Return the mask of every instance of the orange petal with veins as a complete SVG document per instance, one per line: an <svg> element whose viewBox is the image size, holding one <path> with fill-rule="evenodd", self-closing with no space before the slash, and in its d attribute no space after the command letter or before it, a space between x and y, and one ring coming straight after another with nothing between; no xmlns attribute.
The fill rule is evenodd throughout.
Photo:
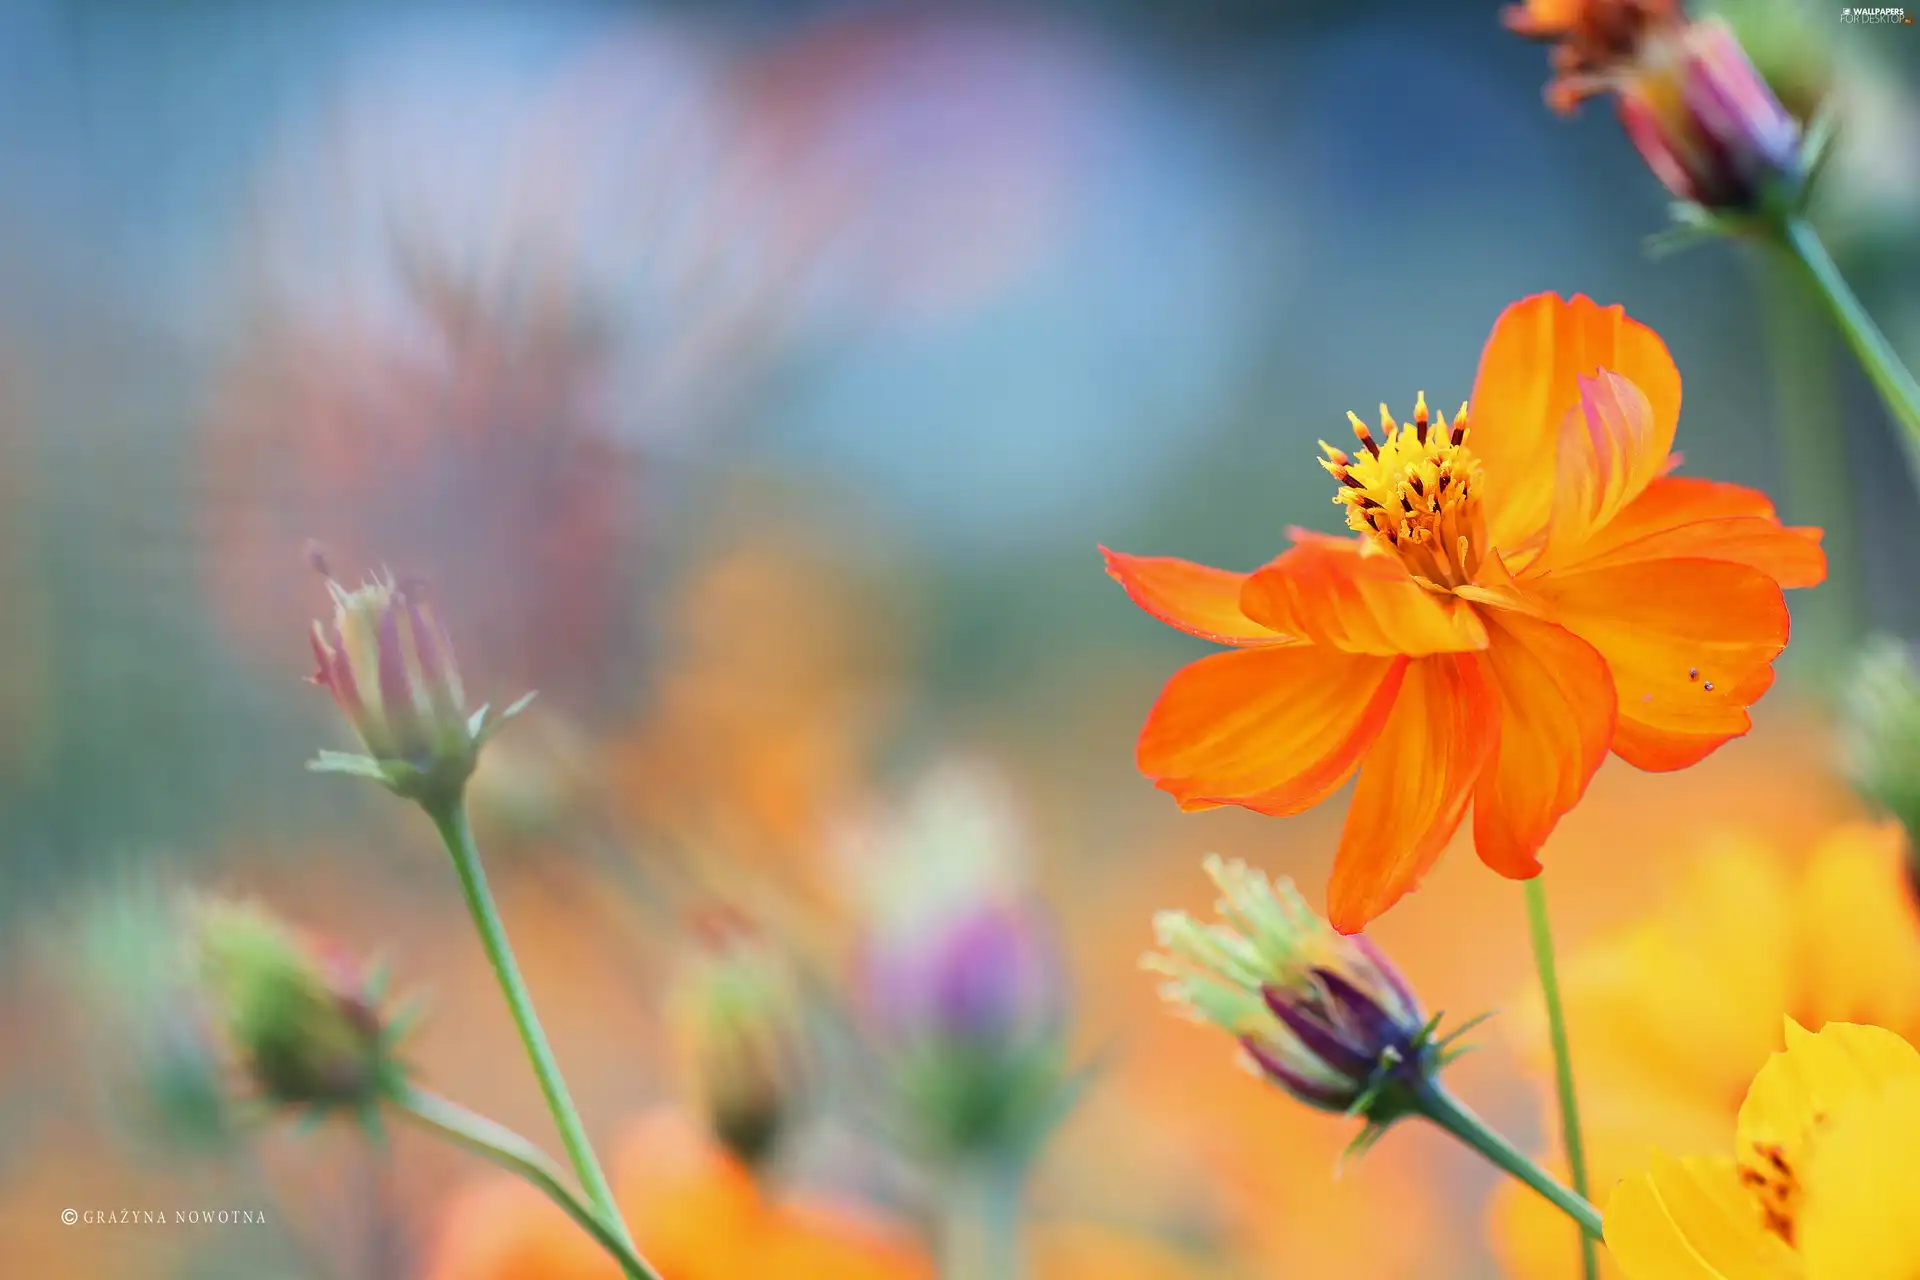
<svg viewBox="0 0 1920 1280"><path fill-rule="evenodd" d="M1771 664L1788 642L1789 620L1780 586L1751 565L1685 558L1637 562L1549 575L1528 587L1550 617L1599 650L1612 673L1619 706L1612 749L1642 770L1663 771L1687 767L1751 727L1747 708L1764 694L1774 679Z"/></svg>
<svg viewBox="0 0 1920 1280"><path fill-rule="evenodd" d="M1296 545L1247 579L1239 601L1246 615L1269 628L1350 653L1416 656L1483 649L1487 635L1472 607L1460 599L1430 591L1416 583L1396 556L1372 551L1358 541L1296 531Z"/></svg>
<svg viewBox="0 0 1920 1280"><path fill-rule="evenodd" d="M1136 557L1102 548L1108 573L1137 605L1168 625L1215 643L1244 646L1284 643L1290 639L1246 617L1239 604L1241 590L1250 575L1214 568L1171 557Z"/></svg>
<svg viewBox="0 0 1920 1280"><path fill-rule="evenodd" d="M1213 655L1186 666L1171 679L1148 718L1136 747L1139 769L1189 810L1234 804L1276 817L1300 812L1326 798L1351 775L1362 753L1380 732L1401 686L1407 660L1345 653L1321 646L1263 646Z"/></svg>
<svg viewBox="0 0 1920 1280"><path fill-rule="evenodd" d="M1363 762L1328 889L1328 917L1340 933L1357 933L1415 887L1438 858L1462 821L1479 775L1495 749L1500 726L1494 692L1485 675L1481 655L1446 655L1410 662L1398 700Z"/></svg>
<svg viewBox="0 0 1920 1280"><path fill-rule="evenodd" d="M1592 646L1558 625L1512 613L1490 610L1486 619L1492 641L1483 659L1499 705L1500 737L1495 754L1479 777L1474 798L1474 833L1477 852L1486 866L1509 878L1527 879L1541 870L1536 854L1561 817L1577 803L1609 751L1615 724L1615 694L1607 663Z"/></svg>
<svg viewBox="0 0 1920 1280"><path fill-rule="evenodd" d="M1576 569L1600 568L1639 561L1685 557L1730 561L1752 566L1787 588L1813 587L1824 580L1827 564L1819 529L1783 526L1765 494L1742 486L1692 477L1668 477L1656 480L1597 533L1579 553Z"/></svg>
<svg viewBox="0 0 1920 1280"><path fill-rule="evenodd" d="M1674 439L1681 403L1681 379L1663 342L1652 330L1628 317L1620 306L1602 307L1582 295L1567 301L1554 294L1540 294L1511 305L1498 319L1483 353L1471 397L1469 446L1483 464L1490 543L1512 557L1544 531L1553 515L1562 427L1580 399L1579 379L1607 370L1630 381L1647 402L1646 431L1638 450L1666 458Z"/></svg>

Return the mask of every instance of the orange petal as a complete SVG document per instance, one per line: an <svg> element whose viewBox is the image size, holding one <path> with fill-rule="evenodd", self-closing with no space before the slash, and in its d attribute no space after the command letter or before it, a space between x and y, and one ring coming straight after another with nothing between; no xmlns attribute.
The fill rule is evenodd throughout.
<svg viewBox="0 0 1920 1280"><path fill-rule="evenodd" d="M1473 609L1463 601L1418 586L1397 557L1372 550L1357 540L1295 531L1296 545L1247 579L1239 601L1247 616L1273 630L1352 653L1417 656L1482 649L1487 645L1486 633Z"/></svg>
<svg viewBox="0 0 1920 1280"><path fill-rule="evenodd" d="M1136 753L1140 770L1188 809L1235 804L1277 817L1300 812L1318 803L1344 782L1381 728L1401 686L1407 660L1347 654L1320 646L1264 646L1210 656L1186 666L1169 682L1143 728Z"/></svg>
<svg viewBox="0 0 1920 1280"><path fill-rule="evenodd" d="M1371 749L1367 752L1336 857L1328 897L1329 920L1342 934L1358 932L1416 886L1437 859L1462 820L1477 778L1495 748L1499 727L1496 699L1477 655L1447 655L1410 663L1399 697Z"/></svg>
<svg viewBox="0 0 1920 1280"><path fill-rule="evenodd" d="M1280 643L1289 639L1250 619L1240 610L1240 591L1250 575L1213 568L1170 557L1135 557L1100 547L1109 575L1120 584L1134 603L1163 622L1201 638L1220 644L1253 645Z"/></svg>
<svg viewBox="0 0 1920 1280"><path fill-rule="evenodd" d="M1747 708L1772 685L1772 662L1788 641L1788 614L1776 581L1748 565L1688 558L1648 561L1549 575L1529 586L1550 617L1599 650L1612 672L1619 705L1612 749L1642 770L1662 771L1688 767L1751 726Z"/></svg>
<svg viewBox="0 0 1920 1280"><path fill-rule="evenodd" d="M1578 568L1586 569L1648 560L1684 557L1723 560L1750 565L1775 579L1783 587L1812 587L1824 580L1827 566L1819 529L1782 526L1765 494L1741 486L1692 477L1669 477L1656 480L1593 536L1579 555Z"/></svg>
<svg viewBox="0 0 1920 1280"><path fill-rule="evenodd" d="M1592 646L1558 625L1510 613L1488 611L1487 622L1492 641L1485 656L1486 670L1499 702L1500 736L1496 752L1479 778L1474 797L1474 835L1477 852L1487 867L1514 879L1528 878L1540 870L1536 855L1562 815L1577 803L1606 756L1613 736L1616 703L1612 678L1604 659Z"/></svg>
<svg viewBox="0 0 1920 1280"><path fill-rule="evenodd" d="M1639 450L1664 459L1673 442L1681 401L1681 379L1661 339L1650 329L1628 318L1619 306L1601 307L1582 295L1569 301L1543 293L1514 304L1501 315L1483 352L1472 395L1469 445L1483 463L1491 544L1512 554L1544 530L1552 517L1562 426L1581 398L1578 379L1606 369L1630 381L1647 400L1649 421Z"/></svg>
<svg viewBox="0 0 1920 1280"><path fill-rule="evenodd" d="M1651 407L1646 397L1629 379L1604 369L1593 376L1578 376L1579 399L1561 423L1556 470L1557 478L1546 546L1534 569L1575 559L1595 532L1608 523L1663 472L1672 441L1670 433L1664 442L1655 438Z"/></svg>

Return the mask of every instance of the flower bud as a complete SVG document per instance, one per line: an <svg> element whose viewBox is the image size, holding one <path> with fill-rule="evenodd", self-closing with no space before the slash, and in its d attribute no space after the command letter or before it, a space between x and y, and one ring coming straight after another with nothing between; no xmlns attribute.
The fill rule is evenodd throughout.
<svg viewBox="0 0 1920 1280"><path fill-rule="evenodd" d="M1753 65L1731 28L1716 18L1686 24L1668 38L1650 42L1617 91L1617 110L1628 136L1656 176L1677 197L1713 211L1746 213L1759 210L1773 191L1795 195L1804 178L1800 127Z"/></svg>
<svg viewBox="0 0 1920 1280"><path fill-rule="evenodd" d="M1882 636L1867 642L1844 697L1845 728L1843 738L1844 766L1850 782L1860 795L1898 820L1909 834L1909 848L1920 848L1920 674L1909 646L1896 639Z"/></svg>
<svg viewBox="0 0 1920 1280"><path fill-rule="evenodd" d="M49 967L66 977L82 1053L98 1085L107 1119L135 1149L170 1160L189 1153L220 1153L231 1144L238 1129L219 1042L196 975L178 897L155 883L128 878L88 897L81 912L57 926L47 945Z"/></svg>
<svg viewBox="0 0 1920 1280"><path fill-rule="evenodd" d="M1206 926L1179 911L1160 912L1153 923L1161 952L1146 956L1144 966L1169 978L1162 995L1197 1021L1214 1025L1238 1039L1251 1065L1298 1099L1322 1110L1359 1114L1379 1128L1412 1111L1417 1097L1446 1059L1445 1045L1432 1039L1437 1020L1426 1020L1411 990L1382 953L1362 935L1343 936L1313 913L1287 879L1272 885L1260 872L1210 856L1203 865L1220 892L1220 921Z"/></svg>
<svg viewBox="0 0 1920 1280"><path fill-rule="evenodd" d="M1015 867L1022 833L1006 796L985 774L949 767L924 780L881 849L893 882L878 902L861 955L858 984L864 1025L920 1140L941 1157L1024 1151L1052 1113L1064 1084L1067 1013L1064 972L1045 914L1020 885Z"/></svg>
<svg viewBox="0 0 1920 1280"><path fill-rule="evenodd" d="M392 1052L400 1031L380 1016L378 977L332 945L307 937L256 904L210 902L199 905L194 930L206 985L218 1024L251 1084L261 1097L278 1105L365 1109L405 1087L405 1074Z"/></svg>
<svg viewBox="0 0 1920 1280"><path fill-rule="evenodd" d="M330 625L314 622L310 636L317 667L312 681L328 689L368 753L364 758L323 751L313 768L369 776L414 799L437 799L459 794L475 767L480 747L498 724L521 709L531 695L518 701L489 726L485 706L469 715L450 640L417 584L396 584L392 578L374 578L351 592L328 576L328 587L336 608ZM316 553L315 565L326 574L326 562Z"/></svg>
<svg viewBox="0 0 1920 1280"><path fill-rule="evenodd" d="M1834 84L1836 68L1835 29L1830 11L1818 10L1801 0L1714 0L1707 9L1730 25L1753 64L1787 110L1804 127L1813 122L1827 102Z"/></svg>
<svg viewBox="0 0 1920 1280"><path fill-rule="evenodd" d="M694 951L671 994L667 1021L689 1084L700 1099L717 1138L745 1163L757 1163L772 1150L807 1090L812 1061L800 985L785 955L741 916L723 908L704 913L694 923Z"/></svg>

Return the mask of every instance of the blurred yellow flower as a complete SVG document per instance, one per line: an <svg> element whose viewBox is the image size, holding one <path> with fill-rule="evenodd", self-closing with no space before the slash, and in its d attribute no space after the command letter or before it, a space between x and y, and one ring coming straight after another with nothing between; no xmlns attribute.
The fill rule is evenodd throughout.
<svg viewBox="0 0 1920 1280"><path fill-rule="evenodd" d="M1920 917L1905 883L1903 835L1894 825L1848 824L1832 831L1803 859L1792 858L1757 838L1728 836L1689 865L1668 899L1631 931L1571 956L1563 978L1595 1196L1603 1202L1617 1181L1645 1167L1649 1151L1706 1152L1726 1150L1750 1080L1780 1045L1783 1016L1817 1027L1831 1021L1871 1022L1911 1038L1920 1032ZM1494 1241L1513 1275L1550 1280L1578 1275L1574 1229L1521 1188L1500 1190L1493 1209ZM1527 1046L1541 1072L1546 1070L1544 1031L1536 1015Z"/></svg>
<svg viewBox="0 0 1920 1280"><path fill-rule="evenodd" d="M1774 1055L1755 1077L1738 1117L1737 1156L1675 1158L1656 1152L1650 1170L1623 1181L1613 1194L1606 1221L1607 1243L1630 1280L1909 1280L1920 1273L1920 1183L1911 1155L1920 1144L1920 1053L1899 1036L1879 1027L1834 1022L1814 1034L1788 1019L1785 1052Z"/></svg>

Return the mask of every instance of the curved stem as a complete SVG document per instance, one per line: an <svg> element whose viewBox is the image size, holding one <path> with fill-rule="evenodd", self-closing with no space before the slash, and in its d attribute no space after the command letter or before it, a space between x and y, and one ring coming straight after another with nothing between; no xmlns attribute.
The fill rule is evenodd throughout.
<svg viewBox="0 0 1920 1280"><path fill-rule="evenodd" d="M1779 227L1778 238L1791 255L1804 267L1818 293L1900 429L1902 446L1916 485L1920 487L1920 386L1850 287L1812 226L1802 217L1787 218Z"/></svg>
<svg viewBox="0 0 1920 1280"><path fill-rule="evenodd" d="M1583 1248L1589 1260L1595 1257L1593 1242L1602 1238L1602 1215L1586 1197L1561 1185L1544 1169L1491 1128L1487 1123L1436 1082L1418 1096L1419 1113L1463 1142L1490 1163L1529 1186L1575 1222L1583 1231Z"/></svg>
<svg viewBox="0 0 1920 1280"><path fill-rule="evenodd" d="M584 1203L566 1186L560 1170L543 1152L518 1134L451 1101L424 1091L411 1089L390 1101L401 1113L424 1128L518 1176L548 1196L620 1263L630 1280L661 1280L658 1275L634 1250L630 1242Z"/></svg>
<svg viewBox="0 0 1920 1280"><path fill-rule="evenodd" d="M573 1168L595 1209L630 1251L633 1246L610 1187L598 1163L541 1025L510 945L483 871L462 800L456 799L446 803L426 806L453 860L472 917L500 985Z"/></svg>
<svg viewBox="0 0 1920 1280"><path fill-rule="evenodd" d="M1553 1054L1564 1150L1574 1193L1591 1209L1589 1185L1568 1040L1542 877L1538 875L1524 882L1533 954L1543 993ZM1598 1280L1598 1258L1594 1241L1598 1233L1596 1229L1581 1237L1583 1273L1587 1280Z"/></svg>

